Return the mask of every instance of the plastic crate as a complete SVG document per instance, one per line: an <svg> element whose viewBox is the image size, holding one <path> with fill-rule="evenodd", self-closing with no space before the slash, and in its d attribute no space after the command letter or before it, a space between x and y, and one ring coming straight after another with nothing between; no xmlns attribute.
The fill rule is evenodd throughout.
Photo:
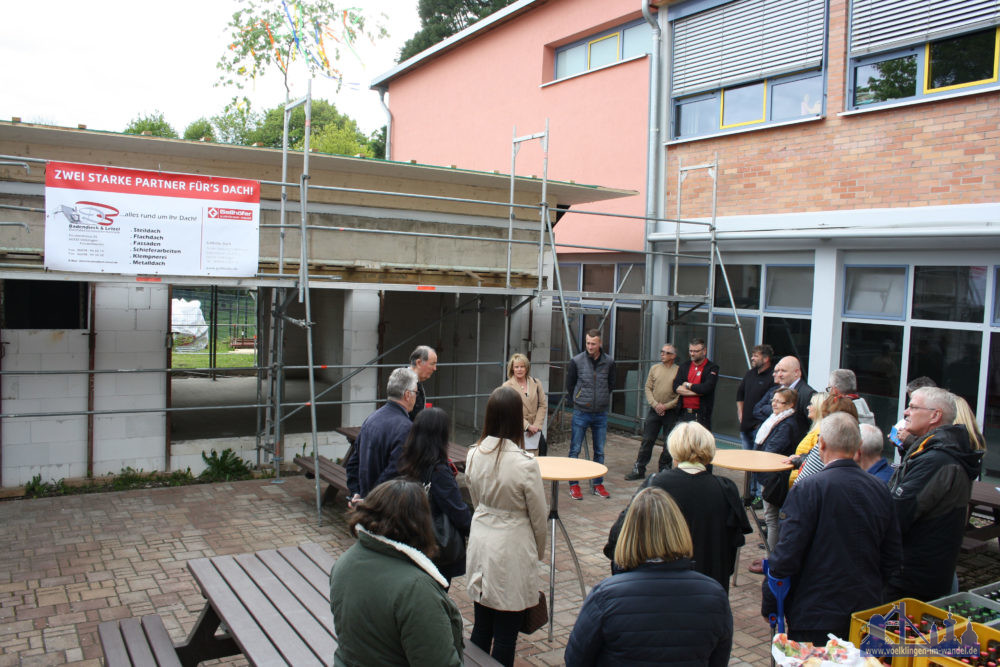
<svg viewBox="0 0 1000 667"><path fill-rule="evenodd" d="M994 601L1000 602L1000 600L994 600L990 598L990 594L993 593L1000 596L1000 581L985 585L972 589L968 592L985 597Z"/></svg>
<svg viewBox="0 0 1000 667"><path fill-rule="evenodd" d="M902 603L904 607L906 616L914 619L919 623L922 616L926 615L943 620L948 616L948 612L927 603L911 598L905 598L881 605L875 608L852 613L849 642L862 649L862 641L868 634L867 625L873 615L879 614L883 616L891 612L895 606ZM891 659L893 667L911 667L914 658L906 656L897 656ZM969 621L962 616L951 614L956 623L954 631L958 634L964 631ZM888 625L885 637L894 639L898 644L900 633L892 631ZM907 644L916 643L918 638L908 633L906 639ZM926 631L930 628L920 628Z"/></svg>
<svg viewBox="0 0 1000 667"><path fill-rule="evenodd" d="M996 658L990 658L989 648L995 648L993 655L1000 654L1000 630L977 623L971 623L972 627L978 635L981 649L987 651L987 660L981 662L984 666L991 660L1000 664ZM915 657L912 661L912 667L969 667L970 661L949 657L937 656L935 657Z"/></svg>
<svg viewBox="0 0 1000 667"><path fill-rule="evenodd" d="M972 592L962 592L934 600L928 603L944 610L967 617L969 621L976 622L991 627L1000 627L1000 603ZM963 604L972 606L982 611L983 616L990 615L988 619L966 609L957 609L951 608Z"/></svg>

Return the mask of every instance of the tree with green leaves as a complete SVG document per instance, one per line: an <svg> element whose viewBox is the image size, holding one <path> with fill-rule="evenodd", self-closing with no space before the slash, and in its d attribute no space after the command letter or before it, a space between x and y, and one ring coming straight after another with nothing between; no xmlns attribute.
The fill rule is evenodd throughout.
<svg viewBox="0 0 1000 667"><path fill-rule="evenodd" d="M515 0L419 0L418 13L421 20L421 29L403 45L397 62L401 62L440 42L481 19L511 4Z"/></svg>
<svg viewBox="0 0 1000 667"><path fill-rule="evenodd" d="M147 131L154 136L170 138L178 138L177 132L167 123L162 112L156 111L147 115L140 115L134 118L124 130L125 134L140 135Z"/></svg>
<svg viewBox="0 0 1000 667"><path fill-rule="evenodd" d="M368 138L368 145L371 151L373 157L380 159L385 159L386 151L387 129L386 125L372 132Z"/></svg>
<svg viewBox="0 0 1000 667"><path fill-rule="evenodd" d="M297 60L311 76L321 75L336 79L341 78L337 63L346 51L353 51L353 43L362 38L373 40L387 35L383 25L384 13L375 18L354 6L339 6L332 0L240 0L240 5L227 26L230 34L230 47L217 64L221 74L217 84L243 89L247 82L276 68L282 73L287 98L291 90L289 78L292 64ZM230 107L237 106L235 98Z"/></svg>
<svg viewBox="0 0 1000 667"><path fill-rule="evenodd" d="M183 137L185 140L196 141L202 140L214 142L216 140L213 125L207 118L203 117L191 122L184 132Z"/></svg>
<svg viewBox="0 0 1000 667"><path fill-rule="evenodd" d="M246 104L241 104L227 109L222 113L212 117L211 121L216 133L217 140L222 143L249 146L254 143L254 134L260 126L262 119L261 115L255 112Z"/></svg>

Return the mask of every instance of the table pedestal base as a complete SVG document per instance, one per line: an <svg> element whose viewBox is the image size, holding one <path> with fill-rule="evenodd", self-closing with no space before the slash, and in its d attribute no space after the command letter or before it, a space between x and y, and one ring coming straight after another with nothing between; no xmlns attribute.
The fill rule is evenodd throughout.
<svg viewBox="0 0 1000 667"><path fill-rule="evenodd" d="M551 505L548 518L550 530L550 573L549 582L550 586L549 603L549 630L548 637L549 641L553 641L554 605L555 569L556 535L556 524L560 528L574 563L576 570L582 597L587 597L581 567L567 531L558 513L558 480L551 480Z"/></svg>

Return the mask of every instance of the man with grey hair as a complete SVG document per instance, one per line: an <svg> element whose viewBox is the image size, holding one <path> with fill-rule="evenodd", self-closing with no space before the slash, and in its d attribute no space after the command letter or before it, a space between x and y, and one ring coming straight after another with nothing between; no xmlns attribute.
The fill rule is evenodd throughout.
<svg viewBox="0 0 1000 667"><path fill-rule="evenodd" d="M853 370L841 368L832 371L828 382L827 391L830 395L847 397L853 401L858 414L858 420L860 424L869 424L875 427L875 420L874 415L864 399L857 392L857 379Z"/></svg>
<svg viewBox="0 0 1000 667"><path fill-rule="evenodd" d="M954 424L956 410L954 396L945 389L926 387L913 391L904 414L905 429L914 439L889 484L903 540L903 569L889 581L890 600L905 597L930 600L946 595L951 591L953 576L965 529L967 506L971 495L972 481L979 475L982 452L973 451L966 427Z"/></svg>
<svg viewBox="0 0 1000 667"><path fill-rule="evenodd" d="M861 446L855 458L860 467L884 483L888 484L893 471L891 464L883 457L884 439L883 433L876 426L869 424L860 424Z"/></svg>
<svg viewBox="0 0 1000 667"><path fill-rule="evenodd" d="M436 370L437 362L437 352L432 348L425 345L418 345L411 353L409 358L410 368L417 376L417 393L415 403L408 415L411 421L425 408L426 398L423 383L431 377Z"/></svg>
<svg viewBox="0 0 1000 667"><path fill-rule="evenodd" d="M782 527L779 541L767 565L772 576L791 579L785 604L789 638L823 645L829 632L843 638L849 634L852 611L881 605L883 587L889 576L898 569L901 559L900 536L896 517L887 487L859 467L854 458L862 443L857 421L848 413L834 413L821 421L818 445L825 468L791 487L781 511ZM763 584L762 613L765 617L778 609L766 579Z"/></svg>
<svg viewBox="0 0 1000 667"><path fill-rule="evenodd" d="M387 402L364 420L358 436L348 455L345 465L348 489L352 495L349 504L361 499L372 489L380 483L395 477L398 458L403 445L412 425L407 413L413 408L417 393L417 375L408 367L394 369L387 382Z"/></svg>

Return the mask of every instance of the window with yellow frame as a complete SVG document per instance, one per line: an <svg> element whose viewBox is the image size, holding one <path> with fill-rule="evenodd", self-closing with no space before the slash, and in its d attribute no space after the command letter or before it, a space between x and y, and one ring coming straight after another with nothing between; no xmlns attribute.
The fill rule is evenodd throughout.
<svg viewBox="0 0 1000 667"><path fill-rule="evenodd" d="M1000 51L1000 27L985 30L927 43L925 49L925 66L924 93L940 92L997 82L998 78L998 51Z"/></svg>
<svg viewBox="0 0 1000 667"><path fill-rule="evenodd" d="M556 80L566 78L642 56L650 52L652 43L652 29L645 20L637 20L613 29L593 34L585 38L557 48L555 52L555 69L554 76Z"/></svg>
<svg viewBox="0 0 1000 667"><path fill-rule="evenodd" d="M757 83L725 89L722 90L721 111L721 130L764 122L766 117L767 85L766 80Z"/></svg>
<svg viewBox="0 0 1000 667"><path fill-rule="evenodd" d="M856 59L852 68L850 97L856 109L871 104L919 98L997 84L1000 61L1000 28L992 27L987 29L940 39L889 52Z"/></svg>

